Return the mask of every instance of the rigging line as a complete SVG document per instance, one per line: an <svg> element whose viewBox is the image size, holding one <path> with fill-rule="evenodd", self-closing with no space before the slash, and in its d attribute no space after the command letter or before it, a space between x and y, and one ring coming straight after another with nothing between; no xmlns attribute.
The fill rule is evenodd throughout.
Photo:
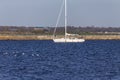
<svg viewBox="0 0 120 80"><path fill-rule="evenodd" d="M60 19L63 9L65 2L64 4L64 0L63 0L60 10L57 20L53 34L53 38L54 40L56 30L58 26L58 24L60 20Z"/></svg>

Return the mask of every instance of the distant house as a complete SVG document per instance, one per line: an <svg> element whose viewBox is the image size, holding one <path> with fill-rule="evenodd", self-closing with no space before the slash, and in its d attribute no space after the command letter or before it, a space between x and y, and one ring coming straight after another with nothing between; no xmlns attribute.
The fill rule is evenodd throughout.
<svg viewBox="0 0 120 80"><path fill-rule="evenodd" d="M44 28L42 27L34 27L34 30L44 30Z"/></svg>

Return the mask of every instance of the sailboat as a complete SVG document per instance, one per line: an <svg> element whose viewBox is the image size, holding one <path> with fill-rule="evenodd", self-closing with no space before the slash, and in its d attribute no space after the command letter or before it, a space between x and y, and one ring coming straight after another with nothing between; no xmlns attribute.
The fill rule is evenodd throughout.
<svg viewBox="0 0 120 80"><path fill-rule="evenodd" d="M53 40L54 42L61 43L74 42L74 43L77 42L85 42L85 39L81 38L80 39L78 38L70 38L67 36L72 34L68 34L67 31L67 0L64 0L64 5L65 3L64 7L65 5L64 9L65 7L65 33L64 38L57 38L56 40L55 35L56 28L54 31L53 38Z"/></svg>

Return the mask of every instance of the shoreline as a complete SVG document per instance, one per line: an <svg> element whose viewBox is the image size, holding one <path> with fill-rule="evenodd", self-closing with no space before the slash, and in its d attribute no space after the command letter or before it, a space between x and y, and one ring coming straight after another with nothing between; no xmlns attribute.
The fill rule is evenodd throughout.
<svg viewBox="0 0 120 80"><path fill-rule="evenodd" d="M0 40L52 40L52 35L0 35ZM120 35L82 35L83 38L87 40L120 40ZM57 37L60 38L64 36L60 35ZM79 37L80 37L80 36L79 35Z"/></svg>

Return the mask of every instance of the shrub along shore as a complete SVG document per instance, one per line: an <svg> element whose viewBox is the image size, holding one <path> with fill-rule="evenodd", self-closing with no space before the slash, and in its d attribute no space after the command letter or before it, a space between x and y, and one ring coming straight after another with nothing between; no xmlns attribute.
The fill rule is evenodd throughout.
<svg viewBox="0 0 120 80"><path fill-rule="evenodd" d="M17 26L0 26L0 40L52 40L52 35L54 31L54 27L33 27ZM68 26L67 32L70 34L72 33L73 34L77 34L79 35L74 35L78 38L82 37L87 40L120 40L120 28L118 27L97 27L93 26L81 27ZM56 34L57 36L56 37L60 38L64 37L64 27L57 27L55 35Z"/></svg>
<svg viewBox="0 0 120 80"><path fill-rule="evenodd" d="M52 35L0 35L0 40L52 40ZM82 35L83 38L87 40L120 40L120 35ZM56 37L58 38L65 37L63 35L59 35L59 36ZM77 36L80 37L82 36Z"/></svg>

